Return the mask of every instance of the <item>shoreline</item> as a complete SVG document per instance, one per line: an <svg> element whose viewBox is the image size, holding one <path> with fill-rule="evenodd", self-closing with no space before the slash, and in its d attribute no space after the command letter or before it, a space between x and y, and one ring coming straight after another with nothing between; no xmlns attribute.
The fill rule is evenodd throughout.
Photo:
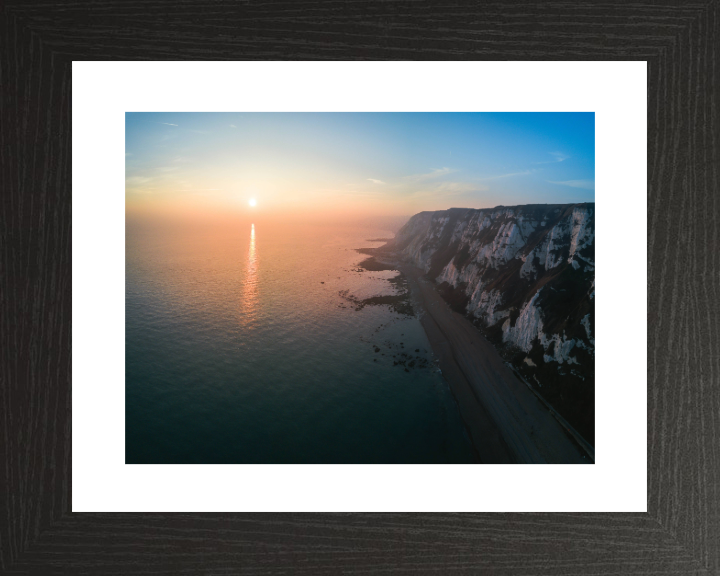
<svg viewBox="0 0 720 576"><path fill-rule="evenodd" d="M548 408L515 374L506 364L493 345L483 337L467 318L451 310L421 269L394 259L392 254L374 254L378 261L394 267L405 277L414 303L419 306L418 315L445 379L454 395L463 421L482 463L592 463L593 461L557 420Z"/></svg>

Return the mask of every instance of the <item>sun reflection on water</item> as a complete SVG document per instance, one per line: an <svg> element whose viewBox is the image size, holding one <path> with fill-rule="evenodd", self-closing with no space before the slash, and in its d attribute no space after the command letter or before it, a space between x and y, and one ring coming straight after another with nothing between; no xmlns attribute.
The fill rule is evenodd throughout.
<svg viewBox="0 0 720 576"><path fill-rule="evenodd" d="M243 325L249 327L253 324L257 314L258 300L258 259L256 247L256 234L254 224L251 225L246 273L244 283L242 307L242 316L241 321Z"/></svg>

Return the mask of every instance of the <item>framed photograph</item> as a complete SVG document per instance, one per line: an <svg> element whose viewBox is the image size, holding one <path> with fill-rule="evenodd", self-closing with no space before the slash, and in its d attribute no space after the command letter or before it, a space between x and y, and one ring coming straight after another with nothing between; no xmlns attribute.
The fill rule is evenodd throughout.
<svg viewBox="0 0 720 576"><path fill-rule="evenodd" d="M293 10L270 26L258 7L218 7L202 29L173 23L163 36L112 6L57 11L57 19L21 6L3 7L3 180L6 184L3 322L4 525L0 532L0 567L5 573L128 573L226 573L449 572L710 574L720 567L716 473L718 399L714 384L712 293L717 149L714 105L715 5L621 7L610 17L600 5L513 14L493 8L449 8L452 34L436 36L429 13L383 8L356 30L351 10L319 31ZM383 21L398 33L410 24L428 35L423 43L393 34L369 48ZM238 62L245 59L305 59L315 57L367 62ZM482 62L379 62L394 59L478 59ZM284 20L303 24L304 32L276 35ZM338 40L340 32L358 40L357 48ZM523 22L546 25L539 36ZM512 45L491 32L512 32Z"/></svg>
<svg viewBox="0 0 720 576"><path fill-rule="evenodd" d="M125 213L125 464L311 464L594 463L595 430L595 113L461 113L126 112L125 119L126 208ZM439 160L451 166L428 167Z"/></svg>

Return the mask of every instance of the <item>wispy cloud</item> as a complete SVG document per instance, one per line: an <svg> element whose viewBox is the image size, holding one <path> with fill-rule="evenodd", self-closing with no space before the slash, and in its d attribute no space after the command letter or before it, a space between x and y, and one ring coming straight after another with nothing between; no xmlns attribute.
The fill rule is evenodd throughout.
<svg viewBox="0 0 720 576"><path fill-rule="evenodd" d="M549 154L554 158L553 160L537 162L533 162L533 164L549 164L562 162L570 158L570 156L564 153L560 152L550 152Z"/></svg>
<svg viewBox="0 0 720 576"><path fill-rule="evenodd" d="M358 190L351 188L317 188L312 191L322 196L337 195L343 195L367 197L378 198L382 197L382 193L378 191Z"/></svg>
<svg viewBox="0 0 720 576"><path fill-rule="evenodd" d="M236 126L231 124L230 126L229 124L229 127L234 128L238 128Z"/></svg>
<svg viewBox="0 0 720 576"><path fill-rule="evenodd" d="M595 190L595 184L593 180L570 180L566 181L547 181L550 183L572 187L591 190Z"/></svg>
<svg viewBox="0 0 720 576"><path fill-rule="evenodd" d="M371 178L368 178L367 180L375 184L386 184L383 181Z"/></svg>
<svg viewBox="0 0 720 576"><path fill-rule="evenodd" d="M426 173L407 176L403 180L414 182L419 182L429 180L449 174L456 171L448 167L444 167L439 169L434 169L430 172Z"/></svg>
<svg viewBox="0 0 720 576"><path fill-rule="evenodd" d="M201 193L211 191L221 191L224 189L203 189L183 188L185 189L174 190L174 192L198 193Z"/></svg>
<svg viewBox="0 0 720 576"><path fill-rule="evenodd" d="M528 175L535 171L533 170L526 170L524 171L516 172L503 174L482 178L480 180L491 180L505 178L515 176Z"/></svg>
<svg viewBox="0 0 720 576"><path fill-rule="evenodd" d="M128 157L133 155L132 153L126 152L125 155L125 157Z"/></svg>
<svg viewBox="0 0 720 576"><path fill-rule="evenodd" d="M489 189L486 185L477 183L457 181L459 182L446 182L438 183L435 187L436 192L444 194L458 194L482 191L486 191Z"/></svg>
<svg viewBox="0 0 720 576"><path fill-rule="evenodd" d="M133 187L141 186L153 180L154 179L150 177L136 176L126 178L126 186Z"/></svg>
<svg viewBox="0 0 720 576"><path fill-rule="evenodd" d="M484 184L462 181L449 181L430 184L419 189L412 190L409 196L415 200L436 197L440 195L444 197L465 195L480 192L488 191L488 187Z"/></svg>

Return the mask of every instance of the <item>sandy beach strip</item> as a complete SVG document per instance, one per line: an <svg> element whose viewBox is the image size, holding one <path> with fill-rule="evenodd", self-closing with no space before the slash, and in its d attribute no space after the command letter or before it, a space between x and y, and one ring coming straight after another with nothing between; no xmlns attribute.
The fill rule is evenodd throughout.
<svg viewBox="0 0 720 576"><path fill-rule="evenodd" d="M424 271L409 264L393 262L397 269L405 275L415 304L420 304L420 318L444 376L457 400L462 418L471 436L478 455L483 463L592 463L581 448L552 415L548 409L514 374L491 343L487 341L468 319L452 310L442 298L431 281L424 278Z"/></svg>

